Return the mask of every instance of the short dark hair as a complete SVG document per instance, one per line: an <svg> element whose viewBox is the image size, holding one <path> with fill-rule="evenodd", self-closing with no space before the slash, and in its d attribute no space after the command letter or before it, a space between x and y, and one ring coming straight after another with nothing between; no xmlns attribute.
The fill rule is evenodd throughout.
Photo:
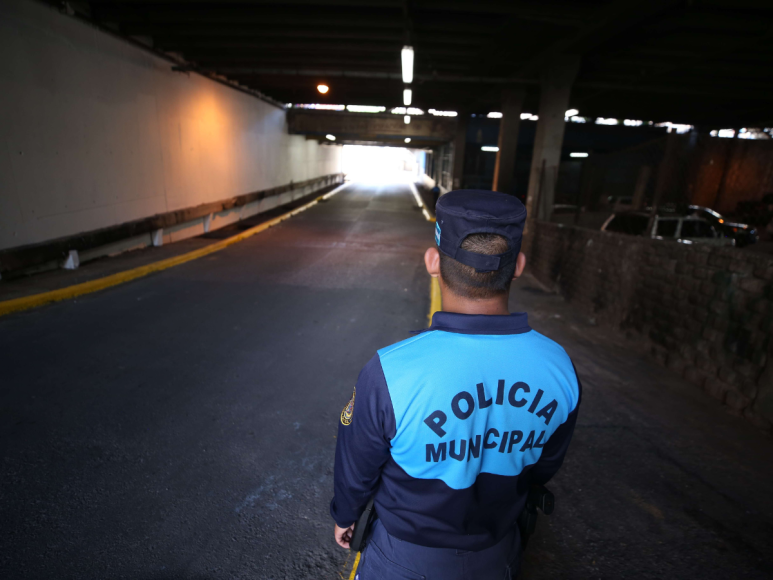
<svg viewBox="0 0 773 580"><path fill-rule="evenodd" d="M473 267L463 264L440 251L440 274L444 282L452 292L465 298L480 299L492 298L509 292L516 266L515 259L498 270L490 272L477 272ZM472 252L487 255L494 255L503 253L508 250L508 240L499 234L479 233L466 236L461 245L462 249Z"/></svg>

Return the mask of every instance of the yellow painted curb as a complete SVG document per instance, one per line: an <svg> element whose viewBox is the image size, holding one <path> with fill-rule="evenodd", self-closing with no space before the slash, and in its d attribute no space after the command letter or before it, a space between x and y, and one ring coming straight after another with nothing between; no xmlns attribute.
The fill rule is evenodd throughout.
<svg viewBox="0 0 773 580"><path fill-rule="evenodd" d="M432 318L434 314L442 309L442 303L439 282L436 277L431 278L430 291L430 310L428 316L428 327L432 322Z"/></svg>
<svg viewBox="0 0 773 580"><path fill-rule="evenodd" d="M428 326L430 326L435 312L442 310L442 302L439 282L437 278L431 278L430 291L430 310L428 316ZM430 222L435 223L436 219L432 217L422 199L417 189L413 183L409 185L418 205L422 208L425 219Z"/></svg>
<svg viewBox="0 0 773 580"><path fill-rule="evenodd" d="M330 198L349 184L343 184L332 191L306 204L273 219L226 239L196 250L129 270L64 288L6 301L0 302L0 316L37 307L54 302L70 299L86 294L95 292L191 261L224 249L232 245L244 240L312 207L320 201Z"/></svg>
<svg viewBox="0 0 773 580"><path fill-rule="evenodd" d="M354 580L356 576L356 573L358 566L360 560L361 554L359 551L356 555L355 561L354 561L352 570L349 577L349 580Z"/></svg>
<svg viewBox="0 0 773 580"><path fill-rule="evenodd" d="M435 223L436 219L432 217L422 199L414 183L410 183L410 188L418 205L422 210L422 212L426 220L430 222Z"/></svg>

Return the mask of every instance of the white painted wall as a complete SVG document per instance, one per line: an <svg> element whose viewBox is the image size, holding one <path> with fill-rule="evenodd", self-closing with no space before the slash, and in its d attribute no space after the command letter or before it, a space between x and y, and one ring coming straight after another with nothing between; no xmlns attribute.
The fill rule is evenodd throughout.
<svg viewBox="0 0 773 580"><path fill-rule="evenodd" d="M30 244L117 224L161 213L341 171L341 147L328 146L287 134L285 111L198 75L172 72L169 62L30 0L1 0L0 5L0 249Z"/></svg>

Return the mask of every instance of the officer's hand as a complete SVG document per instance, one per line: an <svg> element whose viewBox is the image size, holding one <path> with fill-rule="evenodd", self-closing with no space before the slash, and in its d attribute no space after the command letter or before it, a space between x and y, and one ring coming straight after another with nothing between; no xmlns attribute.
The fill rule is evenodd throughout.
<svg viewBox="0 0 773 580"><path fill-rule="evenodd" d="M354 523L347 528L342 528L335 524L335 538L338 545L345 549L349 549L351 540L353 535Z"/></svg>

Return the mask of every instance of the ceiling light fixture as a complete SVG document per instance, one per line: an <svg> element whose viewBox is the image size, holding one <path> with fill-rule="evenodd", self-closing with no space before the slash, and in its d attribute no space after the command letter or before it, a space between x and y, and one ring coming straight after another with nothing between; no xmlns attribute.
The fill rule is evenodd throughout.
<svg viewBox="0 0 773 580"><path fill-rule="evenodd" d="M329 88L327 85L323 84L318 84L317 87L318 92L322 94L327 94L329 90Z"/></svg>
<svg viewBox="0 0 773 580"><path fill-rule="evenodd" d="M412 89L408 88L403 90L403 101L405 106L407 106L411 105L412 99Z"/></svg>
<svg viewBox="0 0 773 580"><path fill-rule="evenodd" d="M402 73L403 82L407 84L411 83L413 79L414 57L414 51L412 47L405 45L401 51Z"/></svg>
<svg viewBox="0 0 773 580"><path fill-rule="evenodd" d="M480 151L489 152L498 152L499 150L500 149L496 146L482 146Z"/></svg>
<svg viewBox="0 0 773 580"><path fill-rule="evenodd" d="M586 152L571 152L569 157L576 158L587 158L590 154Z"/></svg>
<svg viewBox="0 0 773 580"><path fill-rule="evenodd" d="M325 138L331 141L335 141L336 139L336 137L335 136L331 134L327 134Z"/></svg>
<svg viewBox="0 0 773 580"><path fill-rule="evenodd" d="M580 112L576 109L570 109L565 112L565 117L570 117L577 116L579 113Z"/></svg>
<svg viewBox="0 0 773 580"><path fill-rule="evenodd" d="M405 115L404 118L404 123L406 124L410 124L411 120L411 117L409 115Z"/></svg>
<svg viewBox="0 0 773 580"><path fill-rule="evenodd" d="M411 142L411 138L408 138L408 137L404 139L404 141L406 144Z"/></svg>
<svg viewBox="0 0 773 580"><path fill-rule="evenodd" d="M455 117L459 114L455 111L446 111L433 109L429 109L428 111L431 115L447 117Z"/></svg>
<svg viewBox="0 0 773 580"><path fill-rule="evenodd" d="M364 113L380 113L385 112L386 108L382 106L358 105L347 105L346 108L349 112Z"/></svg>

